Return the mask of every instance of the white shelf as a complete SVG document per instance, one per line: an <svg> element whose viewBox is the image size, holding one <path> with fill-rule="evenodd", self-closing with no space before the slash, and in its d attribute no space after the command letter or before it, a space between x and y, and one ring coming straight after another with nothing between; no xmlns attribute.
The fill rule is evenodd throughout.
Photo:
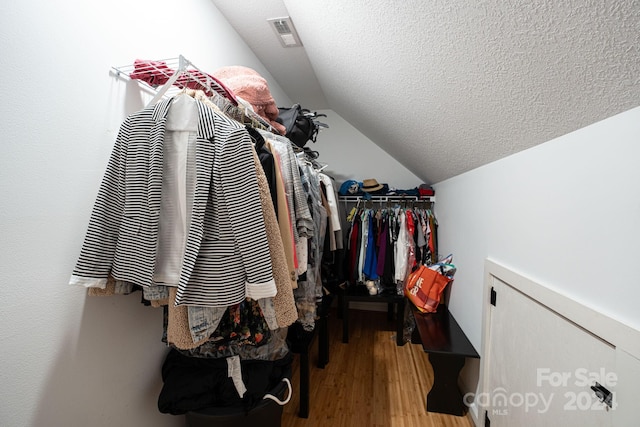
<svg viewBox="0 0 640 427"><path fill-rule="evenodd" d="M362 201L383 202L416 202L414 201L422 202L426 202L435 203L435 196L396 195L372 195L366 198L362 195L348 196L339 195L339 200L345 202L358 202Z"/></svg>

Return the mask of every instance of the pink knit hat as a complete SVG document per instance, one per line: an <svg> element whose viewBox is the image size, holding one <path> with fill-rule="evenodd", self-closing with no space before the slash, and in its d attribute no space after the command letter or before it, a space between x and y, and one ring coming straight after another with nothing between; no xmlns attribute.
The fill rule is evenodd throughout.
<svg viewBox="0 0 640 427"><path fill-rule="evenodd" d="M257 72L250 68L242 66L228 66L216 70L213 75L228 87L236 95L249 103L257 114L266 119L277 132L283 135L287 132L280 123L276 122L279 112L277 105L271 94L266 80Z"/></svg>

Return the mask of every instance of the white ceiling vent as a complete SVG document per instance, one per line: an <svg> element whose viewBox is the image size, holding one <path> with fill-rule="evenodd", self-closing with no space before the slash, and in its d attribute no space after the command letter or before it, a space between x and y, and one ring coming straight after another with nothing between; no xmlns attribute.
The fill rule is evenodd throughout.
<svg viewBox="0 0 640 427"><path fill-rule="evenodd" d="M283 47L293 47L302 46L301 42L293 24L290 17L283 17L279 18L272 18L267 20L274 30Z"/></svg>

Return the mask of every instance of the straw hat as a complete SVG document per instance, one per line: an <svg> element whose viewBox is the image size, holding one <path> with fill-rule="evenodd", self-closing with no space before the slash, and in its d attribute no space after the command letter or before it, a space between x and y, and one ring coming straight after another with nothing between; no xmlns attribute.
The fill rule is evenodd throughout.
<svg viewBox="0 0 640 427"><path fill-rule="evenodd" d="M383 188L383 185L378 183L379 182L375 179L364 179L363 182L362 191L367 192L374 192L379 190Z"/></svg>

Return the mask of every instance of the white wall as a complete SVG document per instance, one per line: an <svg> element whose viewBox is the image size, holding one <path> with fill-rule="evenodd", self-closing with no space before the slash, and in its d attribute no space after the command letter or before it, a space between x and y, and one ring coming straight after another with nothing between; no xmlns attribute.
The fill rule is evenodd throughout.
<svg viewBox="0 0 640 427"><path fill-rule="evenodd" d="M638 107L533 148L437 184L436 210L439 221L440 253L454 253L454 262L458 268L452 290L450 309L476 348L481 350L481 320L483 296L484 260L488 257L634 329L640 329L640 312L637 305L640 300L638 249L640 238L640 199L637 195L640 181L639 159L640 111ZM477 371L466 376L469 383L477 375Z"/></svg>
<svg viewBox="0 0 640 427"><path fill-rule="evenodd" d="M320 132L316 143L309 142L306 146L320 153L318 161L328 165L326 172L335 178L338 183L351 179L361 182L365 179L374 178L380 183L386 183L390 186L400 189L407 189L414 188L422 183L422 180L412 173L396 160L376 145L359 131L332 110L320 110L328 117L323 117L318 120L329 125L329 129L325 129Z"/></svg>
<svg viewBox="0 0 640 427"><path fill-rule="evenodd" d="M132 64L134 59L161 59L184 55L202 69L210 72L224 65L247 65L274 81L209 0L112 0L107 2L23 0L3 3L0 19L0 61L2 65L0 116L2 143L0 147L0 260L0 276L3 288L0 310L0 425L10 427L39 426L116 426L127 427L184 425L184 418L160 414L156 404L161 385L160 368L167 348L161 343L162 311L141 306L139 293L125 297L87 298L84 289L67 285L83 239L90 213L118 127L126 115L143 107L139 90L110 75L110 66ZM270 82L270 88L280 106L292 104L280 88Z"/></svg>

